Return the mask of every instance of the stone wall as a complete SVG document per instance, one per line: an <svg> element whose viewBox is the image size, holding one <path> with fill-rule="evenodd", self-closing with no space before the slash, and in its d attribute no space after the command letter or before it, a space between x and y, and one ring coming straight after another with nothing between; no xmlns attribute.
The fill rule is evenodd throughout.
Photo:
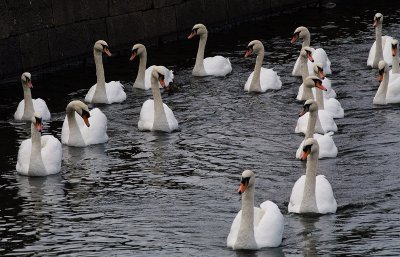
<svg viewBox="0 0 400 257"><path fill-rule="evenodd" d="M203 23L208 26L228 24L262 15L267 15L278 12L291 7L304 5L308 3L317 2L310 0L0 0L0 79L19 74L23 71L56 65L65 62L82 59L91 54L94 42L99 39L105 39L113 49L130 46L131 44L140 40L171 41L187 36L188 32L195 23Z"/></svg>

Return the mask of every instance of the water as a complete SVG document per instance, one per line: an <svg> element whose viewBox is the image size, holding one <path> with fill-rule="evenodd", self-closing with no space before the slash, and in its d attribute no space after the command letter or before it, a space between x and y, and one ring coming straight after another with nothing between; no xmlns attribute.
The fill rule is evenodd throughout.
<svg viewBox="0 0 400 257"><path fill-rule="evenodd" d="M141 104L152 95L150 91L133 90L131 86L137 70L137 62L128 63L129 55L106 59L106 80L122 80L129 98L123 104L99 105L108 118L109 143L83 148L63 147L62 172L45 178L27 178L16 175L15 167L19 143L30 136L29 125L13 121L12 116L23 95L19 81L3 84L0 88L1 99L0 126L1 141L0 208L0 254L8 256L49 255L74 256L293 256L299 255L396 256L400 254L400 206L398 176L400 139L399 135L400 109L398 105L378 107L372 105L372 99L378 87L377 71L366 68L367 53L374 39L372 19L377 10L384 14L384 34L399 35L400 29L397 18L400 13L400 3L385 6L385 1L377 3L361 1L339 5L332 9L309 9L244 24L209 35L206 56L221 54L231 59L234 72L225 78L195 78L190 75L198 42L185 40L149 49L149 64L163 64L174 70L179 91L173 95L163 94L164 102L173 109L181 130L171 134L139 132L137 126ZM301 79L289 76L299 50L299 44L292 45L288 40L298 25L306 25L312 33L312 46L323 46L329 55L334 73L330 77L345 112L345 118L336 120L340 131L333 138L339 149L338 158L319 161L319 173L325 174L333 187L338 206L337 214L317 217L305 217L286 213L292 185L305 171L305 164L293 158L303 136L293 133L301 103L294 101ZM232 251L226 247L226 239L232 222L241 204L237 192L240 175L244 169L252 169L256 174L255 203L270 199L278 205L285 217L284 238L281 247L248 252ZM33 96L45 99L53 115L52 121L45 125L45 132L60 138L65 106L73 99L83 99L88 89L95 81L94 65L41 74L33 76ZM244 49L252 39L261 39L266 47L265 67L273 67L281 77L283 89L262 94L248 94L243 91L243 86L255 63L255 57L243 59Z"/></svg>

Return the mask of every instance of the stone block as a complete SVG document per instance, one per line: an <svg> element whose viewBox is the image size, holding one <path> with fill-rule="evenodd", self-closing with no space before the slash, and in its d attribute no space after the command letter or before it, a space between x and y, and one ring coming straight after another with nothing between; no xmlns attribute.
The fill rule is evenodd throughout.
<svg viewBox="0 0 400 257"><path fill-rule="evenodd" d="M213 0L204 0L204 6L205 10L204 11L206 15L204 15L205 19L203 23L207 26L208 25L217 24L221 24L227 23L228 19L227 10L227 0L221 0L217 1Z"/></svg>
<svg viewBox="0 0 400 257"><path fill-rule="evenodd" d="M1 40L0 41L0 78L4 78L7 76L16 75L22 73L21 57L20 53L19 44L17 37L9 37L9 38Z"/></svg>
<svg viewBox="0 0 400 257"><path fill-rule="evenodd" d="M10 35L11 29L10 22L11 20L9 16L9 11L7 7L6 2L5 0L0 0L0 25L1 23L0 30L0 39L2 39L6 38Z"/></svg>
<svg viewBox="0 0 400 257"><path fill-rule="evenodd" d="M50 57L48 41L48 37L47 30L39 30L41 31L30 32L19 36L19 42L21 54L22 66L24 70L29 70L37 66L41 66L50 62Z"/></svg>
<svg viewBox="0 0 400 257"><path fill-rule="evenodd" d="M247 17L251 15L263 13L263 12L267 13L270 9L269 0L227 0L228 2L228 16L229 22L235 21L236 20L242 17Z"/></svg>
<svg viewBox="0 0 400 257"><path fill-rule="evenodd" d="M101 40L105 40L108 44L110 44L109 39L107 33L107 29L106 18L102 18L100 19L87 21L86 23L88 36L89 46L88 50L90 53L93 49L93 46L95 42L101 39ZM110 45L111 51L112 49L112 45ZM92 44L89 43L91 42Z"/></svg>
<svg viewBox="0 0 400 257"><path fill-rule="evenodd" d="M52 0L6 0L7 7L9 12L9 16L11 29L11 35L15 35L20 34L27 32L41 29L45 29L53 26L53 21Z"/></svg>
<svg viewBox="0 0 400 257"><path fill-rule="evenodd" d="M174 7L162 7L164 8L154 9L143 12L143 20L145 26L146 38L152 38L176 32L176 16Z"/></svg>
<svg viewBox="0 0 400 257"><path fill-rule="evenodd" d="M153 0L109 0L109 14L110 16L114 16L133 12L151 9L153 4Z"/></svg>
<svg viewBox="0 0 400 257"><path fill-rule="evenodd" d="M87 16L87 18L92 19L96 19L106 17L109 15L108 9L109 10L108 4L108 0L84 0L85 6L85 12Z"/></svg>
<svg viewBox="0 0 400 257"><path fill-rule="evenodd" d="M107 24L107 28L109 39L109 44L116 46L123 46L133 44L145 38L145 34L144 23L143 19L142 12L136 12L134 13L117 16L107 18L106 22Z"/></svg>
<svg viewBox="0 0 400 257"><path fill-rule="evenodd" d="M185 1L183 0L153 0L153 7L155 8L159 8L169 6L178 5L176 4L180 4Z"/></svg>
<svg viewBox="0 0 400 257"><path fill-rule="evenodd" d="M58 0L54 0L52 1L53 13L53 22L55 26L63 25L75 22L80 21L86 18L84 1L82 0L62 1Z"/></svg>
<svg viewBox="0 0 400 257"><path fill-rule="evenodd" d="M200 23L204 23L204 20L206 16L205 14L204 1L200 0L190 0L188 1L183 3L179 5L175 6L176 12L176 19L178 32L187 33L188 36L190 33L191 28L196 24Z"/></svg>

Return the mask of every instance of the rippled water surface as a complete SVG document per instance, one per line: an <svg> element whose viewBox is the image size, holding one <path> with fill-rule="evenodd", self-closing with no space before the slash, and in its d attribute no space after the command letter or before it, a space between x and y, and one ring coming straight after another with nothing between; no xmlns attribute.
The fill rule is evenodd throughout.
<svg viewBox="0 0 400 257"><path fill-rule="evenodd" d="M369 49L374 39L372 19L377 10L384 14L384 34L399 35L400 3L385 4L353 0L330 9L309 9L235 26L219 32L210 32L205 56L220 54L230 58L234 71L225 78L195 78L191 76L198 41L185 40L149 49L149 64L163 64L174 70L179 91L171 95L163 94L164 102L172 108L180 126L180 131L171 134L138 132L137 124L142 103L151 96L151 91L132 90L132 80L136 77L137 62L128 63L129 55L106 59L106 80L122 80L129 98L123 104L99 105L108 118L109 143L83 148L63 147L62 172L45 178L26 178L16 174L15 167L19 143L30 136L29 124L13 121L13 114L22 96L20 82L14 81L0 85L1 105L0 117L1 163L0 186L0 254L18 256L30 255L139 256L290 256L298 255L400 256L400 203L399 192L400 106L375 107L371 103L378 86L377 71L365 67ZM311 44L317 47L323 46L331 59L333 73L330 77L345 112L345 118L335 120L340 130L333 136L339 151L338 158L319 161L319 173L325 174L332 185L338 204L337 214L317 217L304 217L287 213L287 206L293 184L305 171L305 164L295 159L295 152L302 139L294 130L301 103L294 101L301 79L289 76L301 44L290 44L289 39L295 27L306 25L312 33ZM255 203L270 199L278 205L285 217L284 238L281 247L251 252L235 252L225 246L231 223L242 204L236 192L243 169L252 169L257 175ZM94 67L90 63L86 66L33 76L33 96L45 99L53 115L52 121L45 124L45 132L60 138L65 106L73 99L83 99L88 89L95 81ZM283 83L282 89L261 94L248 94L243 91L243 86L255 63L255 57L243 59L245 46L253 39L261 39L266 49L264 65L277 71Z"/></svg>

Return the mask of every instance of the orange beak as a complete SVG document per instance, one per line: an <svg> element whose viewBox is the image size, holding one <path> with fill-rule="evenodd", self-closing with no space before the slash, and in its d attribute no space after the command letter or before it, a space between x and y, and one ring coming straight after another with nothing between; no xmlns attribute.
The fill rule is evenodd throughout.
<svg viewBox="0 0 400 257"><path fill-rule="evenodd" d="M378 81L381 82L382 82L383 78L383 74L378 74Z"/></svg>
<svg viewBox="0 0 400 257"><path fill-rule="evenodd" d="M112 56L112 55L108 48L105 48L104 50L104 54L105 52L108 56Z"/></svg>
<svg viewBox="0 0 400 257"><path fill-rule="evenodd" d="M307 53L307 56L308 60L311 60L309 61L314 62L314 60L311 53Z"/></svg>
<svg viewBox="0 0 400 257"><path fill-rule="evenodd" d="M243 183L241 183L239 188L238 191L239 195L240 194L244 193L247 188L247 185Z"/></svg>
<svg viewBox="0 0 400 257"><path fill-rule="evenodd" d="M136 52L132 52L132 54L129 60L131 61L135 59L134 58L137 56Z"/></svg>
<svg viewBox="0 0 400 257"><path fill-rule="evenodd" d="M33 88L32 82L29 80L27 83L27 85L29 88Z"/></svg>
<svg viewBox="0 0 400 257"><path fill-rule="evenodd" d="M303 162L304 161L308 159L307 158L309 154L308 152L304 151L302 151L300 158Z"/></svg>
<svg viewBox="0 0 400 257"><path fill-rule="evenodd" d="M166 87L165 84L164 78L160 78L159 80L160 84L163 88Z"/></svg>
<svg viewBox="0 0 400 257"><path fill-rule="evenodd" d="M85 115L81 118L83 118L84 122L87 127L90 127L89 118L87 115Z"/></svg>
<svg viewBox="0 0 400 257"><path fill-rule="evenodd" d="M322 70L318 70L320 71L318 72L321 79L324 79L324 74Z"/></svg>
<svg viewBox="0 0 400 257"><path fill-rule="evenodd" d="M299 117L301 117L307 113L307 111L303 110L299 113Z"/></svg>
<svg viewBox="0 0 400 257"><path fill-rule="evenodd" d="M194 32L193 30L188 37L188 39L192 39L196 34L195 30Z"/></svg>
<svg viewBox="0 0 400 257"><path fill-rule="evenodd" d="M293 36L291 40L291 44L292 43L296 42L299 37L298 34L297 34L293 35Z"/></svg>
<svg viewBox="0 0 400 257"><path fill-rule="evenodd" d="M393 47L392 48L392 56L395 57L396 56L397 46Z"/></svg>
<svg viewBox="0 0 400 257"><path fill-rule="evenodd" d="M252 50L248 49L250 50L247 50L244 56L245 58L251 55L252 54Z"/></svg>
<svg viewBox="0 0 400 257"><path fill-rule="evenodd" d="M315 86L320 89L324 91L328 91L327 90L322 84L320 81L317 81Z"/></svg>
<svg viewBox="0 0 400 257"><path fill-rule="evenodd" d="M36 122L35 124L35 128L36 128L38 132L42 132L43 128L43 124L40 122Z"/></svg>
<svg viewBox="0 0 400 257"><path fill-rule="evenodd" d="M373 27L376 27L377 25L377 21L378 20L374 19Z"/></svg>

